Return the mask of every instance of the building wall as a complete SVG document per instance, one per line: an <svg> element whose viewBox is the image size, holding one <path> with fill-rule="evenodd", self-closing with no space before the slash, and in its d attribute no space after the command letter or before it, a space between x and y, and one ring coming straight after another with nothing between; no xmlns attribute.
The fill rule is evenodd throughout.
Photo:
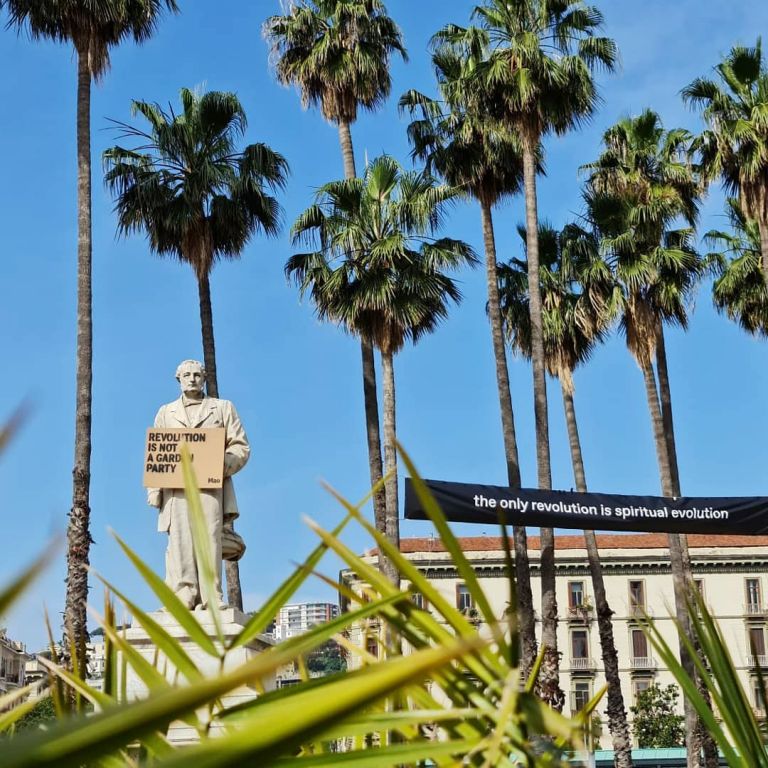
<svg viewBox="0 0 768 768"><path fill-rule="evenodd" d="M638 689L656 682L662 686L675 682L670 672L662 667L649 642L645 651L639 639L637 649L632 646L632 631L640 629L637 619L644 608L670 646L677 651L679 643L674 620L674 592L665 535L647 534L622 536L598 536L608 603L614 612L613 624L626 710L635 702ZM766 630L768 595L768 537L690 536L689 540L694 578L703 591L704 598L720 625L739 677L759 715L763 714L753 684L757 680L755 662L768 663L768 634ZM566 714L579 708L579 696L596 693L605 683L597 625L593 608L569 609L570 584L582 583L584 603L594 605L594 594L582 536L558 536L556 549L559 650L562 654L560 683L566 694ZM497 617L502 618L510 595L504 572L503 555L497 538L478 537L461 540L466 555L471 561ZM457 605L457 590L461 582L446 553L431 539L402 540L401 548L430 579L446 600ZM541 604L538 538L529 538L534 607ZM633 611L630 595L630 582L642 583L646 603ZM586 659L574 658L574 632L587 633ZM749 603L746 580L752 580ZM756 647L750 648L750 629ZM542 629L537 615L537 632ZM604 713L604 703L597 712Z"/></svg>

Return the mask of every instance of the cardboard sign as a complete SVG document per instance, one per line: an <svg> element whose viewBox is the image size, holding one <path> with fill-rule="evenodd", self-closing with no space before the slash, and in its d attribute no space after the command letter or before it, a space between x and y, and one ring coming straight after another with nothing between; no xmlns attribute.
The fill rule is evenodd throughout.
<svg viewBox="0 0 768 768"><path fill-rule="evenodd" d="M189 450L199 489L222 488L224 471L225 429L221 427L192 429L182 428L159 428L151 427L147 431L144 459L144 486L150 488L184 489L181 451L183 445Z"/></svg>

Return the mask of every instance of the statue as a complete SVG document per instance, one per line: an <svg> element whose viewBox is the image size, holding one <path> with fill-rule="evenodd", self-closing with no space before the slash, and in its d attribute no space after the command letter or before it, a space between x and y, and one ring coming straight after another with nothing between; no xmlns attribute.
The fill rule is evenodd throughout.
<svg viewBox="0 0 768 768"><path fill-rule="evenodd" d="M227 400L208 397L204 394L206 371L200 362L186 359L177 367L176 378L181 388L181 398L162 406L156 416L153 426L163 428L225 428L224 482L221 488L201 489L200 493L203 511L211 538L213 556L216 569L215 589L219 607L226 608L221 586L222 531L238 538L232 529L232 521L239 515L231 476L241 469L249 459L250 449L247 437L233 404ZM148 504L159 509L158 530L169 534L166 555L166 582L189 609L205 610L207 606L201 591L185 494L183 489L163 489L149 488L148 493Z"/></svg>

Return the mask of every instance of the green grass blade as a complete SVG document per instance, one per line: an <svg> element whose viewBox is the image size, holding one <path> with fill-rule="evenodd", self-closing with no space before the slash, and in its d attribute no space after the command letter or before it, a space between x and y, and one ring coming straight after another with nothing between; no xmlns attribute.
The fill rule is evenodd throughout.
<svg viewBox="0 0 768 768"><path fill-rule="evenodd" d="M194 549L198 565L198 572L201 581L200 588L207 609L210 613L217 636L222 646L224 642L219 601L220 597L215 588L216 570L221 574L221 563L214 563L208 529L203 512L201 499L187 445L183 445L181 450L182 466L187 504Z"/></svg>
<svg viewBox="0 0 768 768"><path fill-rule="evenodd" d="M434 760L445 757L465 755L477 746L476 742L463 740L459 741L427 742L423 741L411 744L397 744L378 749L357 750L345 753L339 753L297 758L281 758L270 763L275 768L330 768L345 765L355 768L391 768L395 765L417 765L419 761ZM460 764L452 761L453 766Z"/></svg>
<svg viewBox="0 0 768 768"><path fill-rule="evenodd" d="M123 551L133 564L144 580L160 601L162 605L178 622L186 631L193 642L201 649L213 657L220 658L221 654L212 640L196 619L193 614L179 599L166 583L145 564L139 557L114 531L113 535Z"/></svg>
<svg viewBox="0 0 768 768"><path fill-rule="evenodd" d="M476 645L460 641L446 647L428 650L367 667L349 674L325 686L307 691L295 686L293 696L274 701L269 706L254 710L251 728L245 725L229 735L225 742L221 740L192 747L166 763L167 768L182 768L191 764L198 768L218 768L242 766L245 760L255 765L268 765L276 758L321 735L330 727L373 702L382 699L403 685L422 679L435 669L467 653Z"/></svg>
<svg viewBox="0 0 768 768"><path fill-rule="evenodd" d="M259 634L264 631L277 614L280 607L288 601L305 581L328 550L328 546L323 542L315 548L302 565L288 577L265 603L258 612L251 617L243 629L232 641L230 647L235 648L246 644ZM352 517L348 515L333 531L333 536L339 536Z"/></svg>
<svg viewBox="0 0 768 768"><path fill-rule="evenodd" d="M71 688L93 704L101 708L108 707L115 704L115 700L106 694L90 686L78 676L62 667L56 665L44 658L40 658L39 661L48 671L51 675L55 675Z"/></svg>
<svg viewBox="0 0 768 768"><path fill-rule="evenodd" d="M173 637L149 615L143 611L123 593L96 572L97 578L116 595L117 595L131 612L133 616L141 625L155 645L187 680L192 681L201 679L202 675L197 667L178 641Z"/></svg>
<svg viewBox="0 0 768 768"><path fill-rule="evenodd" d="M169 687L169 683L163 675L132 645L113 628L105 624L99 618L99 622L103 629L106 637L108 636L115 647L127 660L130 667L147 687L151 691L161 690Z"/></svg>
<svg viewBox="0 0 768 768"><path fill-rule="evenodd" d="M9 586L0 591L0 616L5 615L11 607L40 574L50 561L54 549L56 545L51 543L35 561L12 580Z"/></svg>
<svg viewBox="0 0 768 768"><path fill-rule="evenodd" d="M442 542L451 556L452 562L473 598L475 604L487 623L492 627L498 627L498 621L471 564L465 556L458 540L452 532L442 511L426 485L417 471L415 466L408 455L398 442L398 451L410 475L415 490L423 509L435 527ZM496 632L494 638L508 658L512 657L507 642L502 633Z"/></svg>

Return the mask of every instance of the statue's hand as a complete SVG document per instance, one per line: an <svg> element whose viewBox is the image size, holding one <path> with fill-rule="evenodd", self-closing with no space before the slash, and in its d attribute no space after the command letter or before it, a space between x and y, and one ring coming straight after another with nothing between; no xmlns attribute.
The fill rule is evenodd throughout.
<svg viewBox="0 0 768 768"><path fill-rule="evenodd" d="M162 491L159 489L148 489L147 495L147 499L148 505L159 509L161 507L162 497Z"/></svg>
<svg viewBox="0 0 768 768"><path fill-rule="evenodd" d="M242 462L237 456L233 454L225 453L224 458L224 476L227 477L231 476L239 470Z"/></svg>

